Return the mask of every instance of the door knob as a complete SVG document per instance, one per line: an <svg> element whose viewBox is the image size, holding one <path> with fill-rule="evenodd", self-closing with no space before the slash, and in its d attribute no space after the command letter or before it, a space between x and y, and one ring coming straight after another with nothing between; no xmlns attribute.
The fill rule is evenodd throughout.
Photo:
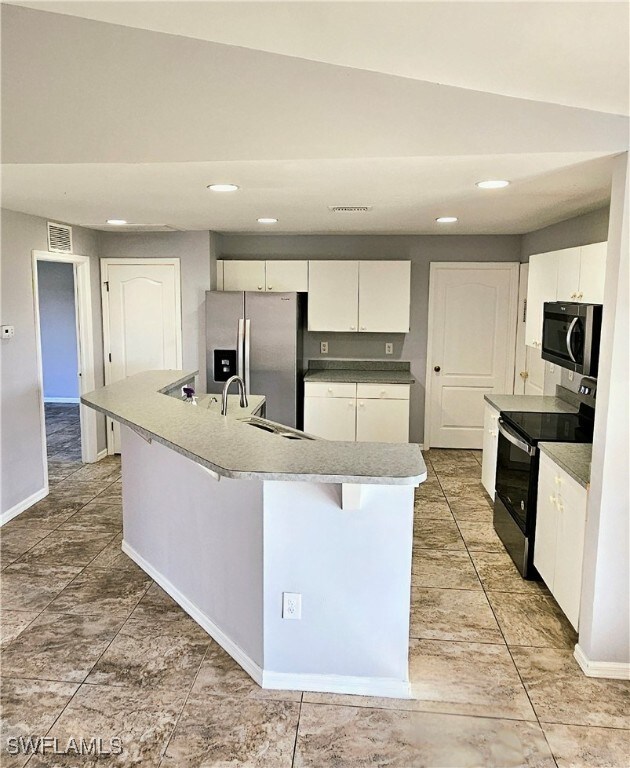
<svg viewBox="0 0 630 768"><path fill-rule="evenodd" d="M434 370L436 373L441 371L441 367L438 365L436 366L434 366Z"/></svg>

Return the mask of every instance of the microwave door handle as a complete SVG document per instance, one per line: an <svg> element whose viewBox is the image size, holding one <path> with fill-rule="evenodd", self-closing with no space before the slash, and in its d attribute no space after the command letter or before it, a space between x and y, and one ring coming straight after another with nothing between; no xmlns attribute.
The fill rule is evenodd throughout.
<svg viewBox="0 0 630 768"><path fill-rule="evenodd" d="M568 353L573 363L577 362L572 350L572 335L579 318L578 317L574 317L567 331L566 340L566 344Z"/></svg>
<svg viewBox="0 0 630 768"><path fill-rule="evenodd" d="M530 456L535 455L536 449L528 444L508 427L502 419L499 419L498 426L500 433L512 444L524 451Z"/></svg>

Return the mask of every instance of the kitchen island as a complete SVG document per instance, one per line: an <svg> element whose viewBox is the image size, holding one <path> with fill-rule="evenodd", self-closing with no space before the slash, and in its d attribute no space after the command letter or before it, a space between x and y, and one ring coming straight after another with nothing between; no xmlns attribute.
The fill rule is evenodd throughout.
<svg viewBox="0 0 630 768"><path fill-rule="evenodd" d="M311 439L301 433L283 434L269 431L231 401L225 418L214 404L190 405L167 395L195 374L182 371L150 371L82 396L82 402L121 423L123 490L123 550L189 613L262 687L400 697L408 696L408 647L414 487L426 479L426 468L418 445L338 442Z"/></svg>

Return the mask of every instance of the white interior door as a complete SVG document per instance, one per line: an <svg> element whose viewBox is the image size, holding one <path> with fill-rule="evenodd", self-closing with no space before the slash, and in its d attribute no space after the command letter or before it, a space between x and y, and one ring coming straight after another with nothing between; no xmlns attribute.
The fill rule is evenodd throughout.
<svg viewBox="0 0 630 768"><path fill-rule="evenodd" d="M180 278L179 260L163 259L102 259L101 264L103 287L103 311L106 383L109 384L143 371L163 369L177 369L182 367ZM120 439L118 425L108 422L108 453L120 453Z"/></svg>
<svg viewBox="0 0 630 768"><path fill-rule="evenodd" d="M518 297L519 263L432 263L430 273L429 318L429 340L427 362L427 395L425 421L429 429L424 443L436 447L481 449L483 443L484 395L488 393L512 393L513 386Z"/></svg>

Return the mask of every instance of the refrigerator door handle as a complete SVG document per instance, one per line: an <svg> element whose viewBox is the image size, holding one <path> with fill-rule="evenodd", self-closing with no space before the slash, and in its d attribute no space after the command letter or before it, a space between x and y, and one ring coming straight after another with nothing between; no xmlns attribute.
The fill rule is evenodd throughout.
<svg viewBox="0 0 630 768"><path fill-rule="evenodd" d="M237 373L244 381L244 355L245 333L245 322L243 318L239 318L238 323L237 357Z"/></svg>
<svg viewBox="0 0 630 768"><path fill-rule="evenodd" d="M244 338L244 374L245 390L246 396L250 396L250 349L251 327L251 322L249 318L244 321L245 325Z"/></svg>

